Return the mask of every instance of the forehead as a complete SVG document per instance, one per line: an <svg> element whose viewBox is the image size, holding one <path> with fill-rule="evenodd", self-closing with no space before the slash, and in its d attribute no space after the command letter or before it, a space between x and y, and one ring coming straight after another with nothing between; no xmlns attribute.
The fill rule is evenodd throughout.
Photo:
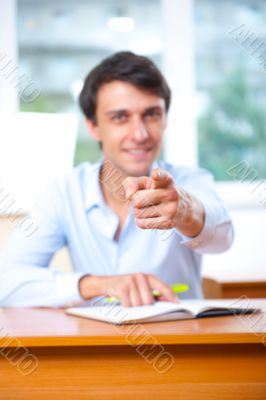
<svg viewBox="0 0 266 400"><path fill-rule="evenodd" d="M120 81L112 81L101 86L98 92L97 97L97 111L102 111L106 112L110 109L143 109L149 107L157 107L165 108L165 100L157 95L153 93L143 90L129 83Z"/></svg>

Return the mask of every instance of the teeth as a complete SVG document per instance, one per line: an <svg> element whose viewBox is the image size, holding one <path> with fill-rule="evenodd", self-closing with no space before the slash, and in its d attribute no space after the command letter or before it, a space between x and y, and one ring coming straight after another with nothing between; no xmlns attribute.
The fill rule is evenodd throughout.
<svg viewBox="0 0 266 400"><path fill-rule="evenodd" d="M134 154L143 154L147 152L149 150L129 150L129 153Z"/></svg>

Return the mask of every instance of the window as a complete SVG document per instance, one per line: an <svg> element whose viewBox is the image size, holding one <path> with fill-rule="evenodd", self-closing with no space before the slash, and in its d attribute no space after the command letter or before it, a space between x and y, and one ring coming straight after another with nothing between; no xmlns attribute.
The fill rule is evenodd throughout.
<svg viewBox="0 0 266 400"><path fill-rule="evenodd" d="M266 177L266 84L266 31L265 27L266 3L262 0L228 1L197 0L195 4L194 14L195 26L195 51L196 85L199 108L198 129L198 137L199 165L212 171L217 180L225 181L237 179L243 181L246 174L249 178L262 179Z"/></svg>
<svg viewBox="0 0 266 400"><path fill-rule="evenodd" d="M265 78L266 66L266 32L265 28L266 4L263 0L224 0L219 2L212 0L180 0L176 1L162 0L103 0L99 2L75 0L49 2L29 0L18 0L19 65L34 80L39 83L42 92L33 103L21 102L21 110L45 112L59 112L72 111L79 113L80 123L75 163L85 160L95 161L99 156L99 147L89 136L86 130L76 102L83 79L89 70L105 57L117 50L127 49L150 56L166 74L173 92L173 100L169 118L169 126L165 146L165 158L176 164L199 165L212 171L217 181L233 181L242 177L232 173L232 168L240 164L248 170L255 170L256 179L264 179L266 175L266 112Z"/></svg>
<svg viewBox="0 0 266 400"><path fill-rule="evenodd" d="M82 81L92 67L113 52L126 49L150 56L161 67L161 60L162 44L161 39L160 4L159 0L149 0L144 2L140 0L127 1L123 0L102 0L98 2L91 0L84 1L80 0L57 0L57 2L28 0L18 0L18 29L19 51L19 63L23 69L34 80L40 84L41 92L34 102L21 101L20 105L21 111L52 112L66 112L73 111L79 113L80 123L75 159L76 164L85 160L96 161L100 154L99 146L89 136L77 105L77 97L82 85Z"/></svg>

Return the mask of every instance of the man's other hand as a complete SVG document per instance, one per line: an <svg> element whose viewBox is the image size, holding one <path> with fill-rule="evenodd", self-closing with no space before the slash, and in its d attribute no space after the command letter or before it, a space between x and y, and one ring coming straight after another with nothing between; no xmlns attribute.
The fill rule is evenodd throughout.
<svg viewBox="0 0 266 400"><path fill-rule="evenodd" d="M178 302L176 295L172 291L170 287L152 274L140 273L134 273L130 274L109 276L94 276L86 275L80 279L79 286L81 296L86 300L98 296L110 296L118 298L123 306L137 306L153 304L155 300L152 294L152 290L158 290L161 294L159 300Z"/></svg>

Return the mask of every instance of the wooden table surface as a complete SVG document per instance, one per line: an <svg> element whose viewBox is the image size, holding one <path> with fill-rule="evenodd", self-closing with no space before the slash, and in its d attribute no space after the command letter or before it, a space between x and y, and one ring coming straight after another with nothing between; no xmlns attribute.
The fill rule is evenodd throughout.
<svg viewBox="0 0 266 400"><path fill-rule="evenodd" d="M19 339L24 346L36 347L41 346L79 346L118 345L122 346L127 344L124 338L133 330L133 325L116 326L108 323L102 322L66 315L62 309L37 308L28 309L18 308L8 308L4 309L0 309L0 327L4 327L7 332L7 336L15 337ZM256 343L260 342L260 336L264 334L266 329L266 320L264 325L255 322L263 317L260 313L254 315L231 317L217 317L189 320L142 324L145 332L148 332L151 337L155 337L161 344L168 344L233 343ZM247 302L252 306L257 306L266 311L266 299L262 300L254 299Z"/></svg>
<svg viewBox="0 0 266 400"><path fill-rule="evenodd" d="M249 300L250 304L260 306L265 312L256 315L216 317L192 320L119 326L72 316L67 316L62 309L0 309L0 399L46 399L53 395L53 399L143 399L150 395L157 399L235 399L266 399L266 299L264 300ZM19 348L36 359L37 367L28 374L26 366L16 360L15 353ZM171 365L165 367L167 356Z"/></svg>

